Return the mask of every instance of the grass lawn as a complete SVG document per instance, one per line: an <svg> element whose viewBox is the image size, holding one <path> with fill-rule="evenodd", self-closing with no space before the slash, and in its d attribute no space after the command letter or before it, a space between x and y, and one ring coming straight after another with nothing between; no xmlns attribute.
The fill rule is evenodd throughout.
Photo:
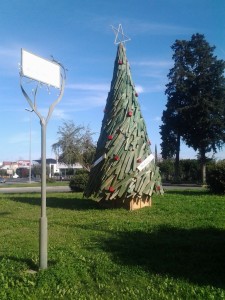
<svg viewBox="0 0 225 300"><path fill-rule="evenodd" d="M204 191L168 191L163 197L153 197L153 207L131 212L122 209L108 210L99 209L95 201L82 198L82 194L74 193L47 193L47 209L49 238L48 261L49 265L48 270L33 272L38 270L38 262L40 202L40 195L36 193L30 194L0 194L0 299L42 299L154 299L225 299L225 197L212 195Z"/></svg>

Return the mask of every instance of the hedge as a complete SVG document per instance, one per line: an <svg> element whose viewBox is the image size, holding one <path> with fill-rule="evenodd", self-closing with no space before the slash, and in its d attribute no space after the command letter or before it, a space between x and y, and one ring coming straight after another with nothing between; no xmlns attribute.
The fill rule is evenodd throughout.
<svg viewBox="0 0 225 300"><path fill-rule="evenodd" d="M89 175L89 173L87 171L83 170L78 170L74 176L71 179L69 183L69 188L70 186L71 191L78 192L82 192L84 191L87 184L88 179Z"/></svg>
<svg viewBox="0 0 225 300"><path fill-rule="evenodd" d="M211 192L218 194L225 194L225 160L221 160L214 164L209 166L207 172L207 185Z"/></svg>

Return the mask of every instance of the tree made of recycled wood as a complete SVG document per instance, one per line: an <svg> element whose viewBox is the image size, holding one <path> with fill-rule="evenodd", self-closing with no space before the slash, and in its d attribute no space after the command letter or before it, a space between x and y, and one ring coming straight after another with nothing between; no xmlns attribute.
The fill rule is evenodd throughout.
<svg viewBox="0 0 225 300"><path fill-rule="evenodd" d="M101 204L111 207L124 207L131 210L151 205L151 197L153 193L163 193L159 169L155 164L154 157L150 149L150 141L148 137L145 123L139 107L138 98L138 94L133 83L131 76L130 67L126 57L126 51L122 42L118 46L117 55L115 60L113 77L110 90L108 96L103 118L101 132L98 140L95 158L92 166L88 183L84 196L93 196L98 198Z"/></svg>

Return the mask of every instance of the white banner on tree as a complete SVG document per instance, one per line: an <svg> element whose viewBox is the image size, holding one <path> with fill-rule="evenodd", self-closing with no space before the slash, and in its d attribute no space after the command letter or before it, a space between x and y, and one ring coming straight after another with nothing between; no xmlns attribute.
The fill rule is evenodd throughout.
<svg viewBox="0 0 225 300"><path fill-rule="evenodd" d="M102 160L106 158L106 154L104 154L94 162L92 166L93 167L100 163Z"/></svg>
<svg viewBox="0 0 225 300"><path fill-rule="evenodd" d="M154 156L155 155L151 154L136 168L140 171L143 170L154 158Z"/></svg>

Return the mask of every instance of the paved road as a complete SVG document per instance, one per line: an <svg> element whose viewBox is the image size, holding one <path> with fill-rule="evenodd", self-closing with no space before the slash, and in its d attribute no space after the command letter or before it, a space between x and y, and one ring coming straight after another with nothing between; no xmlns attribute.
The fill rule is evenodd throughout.
<svg viewBox="0 0 225 300"><path fill-rule="evenodd" d="M0 189L0 193L24 193L41 192L41 187L15 187L17 188L9 187L3 187L1 188ZM189 184L179 184L181 185L168 184L164 183L163 186L164 190L186 190L201 189L203 188L199 185ZM49 186L46 188L46 192L69 192L71 191L69 187L69 186Z"/></svg>
<svg viewBox="0 0 225 300"><path fill-rule="evenodd" d="M12 188L14 187L9 187L5 188L4 187L0 188L0 193L28 193L37 192L41 192L41 187L18 187ZM51 186L46 188L46 192L69 192L70 190L69 186Z"/></svg>
<svg viewBox="0 0 225 300"><path fill-rule="evenodd" d="M189 190L204 189L201 185L193 184L172 184L167 183L163 184L163 187L165 191L168 190Z"/></svg>

